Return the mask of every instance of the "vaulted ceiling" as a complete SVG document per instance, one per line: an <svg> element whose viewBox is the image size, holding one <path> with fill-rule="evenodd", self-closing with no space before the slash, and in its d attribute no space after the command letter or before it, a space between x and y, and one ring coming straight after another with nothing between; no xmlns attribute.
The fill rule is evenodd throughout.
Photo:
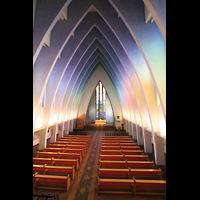
<svg viewBox="0 0 200 200"><path fill-rule="evenodd" d="M119 115L128 120L147 128L164 136L166 123L166 0L160 0L83 0L47 0L39 1L33 0L33 123L35 128L39 128L36 126L37 118L41 120L40 126L47 126L52 123L56 123L75 118L79 115L85 114L91 95L92 91L87 91L95 88L97 82L101 79L107 90L112 104L115 115ZM40 104L44 90L46 95L45 102L45 108L41 108Z"/></svg>

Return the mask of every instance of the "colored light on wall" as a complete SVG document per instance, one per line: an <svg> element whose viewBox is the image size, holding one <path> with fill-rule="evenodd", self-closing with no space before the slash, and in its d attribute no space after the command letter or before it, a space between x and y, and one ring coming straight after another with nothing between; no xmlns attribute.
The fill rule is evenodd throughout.
<svg viewBox="0 0 200 200"><path fill-rule="evenodd" d="M148 129L150 129L151 131L152 128L150 120L149 115L147 115L147 121Z"/></svg>
<svg viewBox="0 0 200 200"><path fill-rule="evenodd" d="M49 121L49 125L52 125L54 121L54 115L52 114L51 113Z"/></svg>
<svg viewBox="0 0 200 200"><path fill-rule="evenodd" d="M40 117L39 117L36 119L35 128L41 128L42 126L43 119Z"/></svg>
<svg viewBox="0 0 200 200"><path fill-rule="evenodd" d="M160 100L158 94L157 95L157 106L160 106Z"/></svg>
<svg viewBox="0 0 200 200"><path fill-rule="evenodd" d="M60 124L61 120L61 112L59 115L58 121Z"/></svg>

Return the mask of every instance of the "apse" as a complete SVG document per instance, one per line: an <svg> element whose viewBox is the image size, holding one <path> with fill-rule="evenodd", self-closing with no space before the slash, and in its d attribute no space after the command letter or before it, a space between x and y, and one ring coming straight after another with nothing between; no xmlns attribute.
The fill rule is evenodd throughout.
<svg viewBox="0 0 200 200"><path fill-rule="evenodd" d="M112 105L110 101L109 96L106 90L106 89L100 79L98 83L96 86L93 91L88 107L86 117L86 124L91 124L89 123L97 124L104 122L104 124L107 124L114 125L114 117L113 112Z"/></svg>

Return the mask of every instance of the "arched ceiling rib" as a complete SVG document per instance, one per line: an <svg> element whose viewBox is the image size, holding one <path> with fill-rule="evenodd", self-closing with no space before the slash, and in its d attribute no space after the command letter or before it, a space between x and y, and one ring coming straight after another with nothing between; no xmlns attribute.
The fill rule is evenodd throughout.
<svg viewBox="0 0 200 200"><path fill-rule="evenodd" d="M48 12L41 13L45 6L39 0L36 14L33 37L34 41L33 52L34 56L33 87L33 97L34 95L33 107L34 121L36 118L40 100L44 89L46 86L46 106L43 123L47 125L52 111L53 100L56 99L55 103L54 114L58 120L61 112L61 122L71 115L76 116L83 95L88 82L100 64L108 75L116 90L122 109L130 116L127 116L130 120L148 127L148 117L155 131L159 131L158 118L159 112L156 106L156 100L155 89L159 96L163 108L163 97L165 97L163 83L158 76L156 70L159 64L161 65L161 78L164 73L165 51L163 47L162 35L155 23L142 25L145 33L141 36L134 29L141 22L144 11L141 16L141 6L145 6L143 2L135 1L134 6L139 5L138 10L131 5L134 1L126 2L123 7L121 2L116 0L111 1L103 0L101 2L94 0L80 1L82 0L64 1L59 0L54 9L46 1ZM68 16L66 21L57 21L61 13L65 10L68 5ZM51 30L51 41L49 47L42 47L41 45L48 35ZM162 62L155 58L144 45L146 41L149 49L152 44L153 51L157 56L161 55ZM156 35L151 35L146 38L147 28ZM42 17L46 19L41 24L38 20ZM161 117L165 117L165 109L162 110ZM89 12L92 6L97 12ZM131 16L131 7L135 11ZM147 42L149 37L153 41ZM153 43L157 36L156 44ZM50 19L45 18L51 15ZM160 18L158 14L157 21ZM126 8L128 4L130 8ZM127 14L124 10L128 10ZM49 12L53 12L52 16ZM74 32L74 36L70 35ZM156 67L152 67L155 63ZM120 12L120 17L117 16Z"/></svg>

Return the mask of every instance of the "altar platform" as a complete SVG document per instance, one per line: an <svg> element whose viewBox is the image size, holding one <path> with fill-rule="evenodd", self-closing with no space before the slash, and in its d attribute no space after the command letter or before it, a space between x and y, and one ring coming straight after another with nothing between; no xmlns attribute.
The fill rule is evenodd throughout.
<svg viewBox="0 0 200 200"><path fill-rule="evenodd" d="M95 120L95 124L106 124L106 120Z"/></svg>

